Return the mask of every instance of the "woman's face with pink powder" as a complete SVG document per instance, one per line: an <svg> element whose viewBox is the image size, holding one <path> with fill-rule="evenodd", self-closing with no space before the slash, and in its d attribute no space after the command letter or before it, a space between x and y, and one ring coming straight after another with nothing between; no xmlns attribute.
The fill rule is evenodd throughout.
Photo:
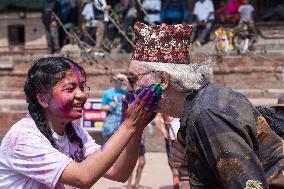
<svg viewBox="0 0 284 189"><path fill-rule="evenodd" d="M66 76L55 85L52 90L51 97L49 98L47 111L49 115L57 119L61 119L63 121L72 121L81 118L84 105L88 97L87 91L88 87L87 88L85 84L85 80L82 76L79 70L75 69L66 72Z"/></svg>

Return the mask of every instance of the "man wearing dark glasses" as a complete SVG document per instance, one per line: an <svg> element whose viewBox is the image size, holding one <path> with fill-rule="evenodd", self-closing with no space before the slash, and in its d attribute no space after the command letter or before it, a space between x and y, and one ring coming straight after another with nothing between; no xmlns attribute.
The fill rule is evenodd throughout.
<svg viewBox="0 0 284 189"><path fill-rule="evenodd" d="M209 62L191 63L189 57L189 49L192 25L174 25L148 26L138 22L134 28L137 37L128 75L128 91L136 91L140 88L154 84L160 84L163 90L161 99L158 104L157 111L171 116L180 118L181 126L171 156L171 164L183 171L187 172L190 184L193 189L277 189L284 188L284 151L282 139L273 131L264 118L252 105L245 96L227 87L210 82L208 78L211 70Z"/></svg>

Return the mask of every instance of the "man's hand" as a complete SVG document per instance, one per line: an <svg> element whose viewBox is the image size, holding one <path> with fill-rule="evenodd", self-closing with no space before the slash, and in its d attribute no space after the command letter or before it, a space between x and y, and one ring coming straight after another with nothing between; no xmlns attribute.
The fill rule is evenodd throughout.
<svg viewBox="0 0 284 189"><path fill-rule="evenodd" d="M172 149L170 155L170 159L169 161L171 166L178 169L183 176L188 176L187 161L186 152L184 147L182 144L182 143L185 144L185 140L180 133L178 133L177 138L174 143L172 147Z"/></svg>

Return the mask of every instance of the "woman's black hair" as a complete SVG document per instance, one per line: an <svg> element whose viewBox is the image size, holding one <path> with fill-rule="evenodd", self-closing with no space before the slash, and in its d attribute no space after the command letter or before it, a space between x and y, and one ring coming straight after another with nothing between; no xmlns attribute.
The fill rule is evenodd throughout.
<svg viewBox="0 0 284 189"><path fill-rule="evenodd" d="M37 127L40 131L50 142L54 148L59 149L52 135L52 131L48 124L48 121L46 116L45 111L42 106L38 103L37 94L40 93L50 93L52 89L59 81L65 77L67 71L74 69L74 68L79 71L86 82L86 74L83 68L79 65L73 61L67 58L63 57L50 57L46 58L37 59L30 68L28 72L27 78L25 82L24 89L28 106L29 113L33 120L34 120ZM66 125L65 130L66 134L71 143L77 143L81 151L80 156L84 155L83 144L82 139L78 136L71 122ZM83 160L82 159L77 161Z"/></svg>

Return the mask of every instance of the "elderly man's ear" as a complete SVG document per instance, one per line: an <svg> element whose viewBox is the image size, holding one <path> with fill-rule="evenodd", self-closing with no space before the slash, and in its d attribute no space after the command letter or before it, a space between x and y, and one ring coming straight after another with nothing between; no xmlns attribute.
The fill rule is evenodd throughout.
<svg viewBox="0 0 284 189"><path fill-rule="evenodd" d="M169 87L170 83L170 75L166 72L160 72L161 84L163 90L165 90Z"/></svg>

